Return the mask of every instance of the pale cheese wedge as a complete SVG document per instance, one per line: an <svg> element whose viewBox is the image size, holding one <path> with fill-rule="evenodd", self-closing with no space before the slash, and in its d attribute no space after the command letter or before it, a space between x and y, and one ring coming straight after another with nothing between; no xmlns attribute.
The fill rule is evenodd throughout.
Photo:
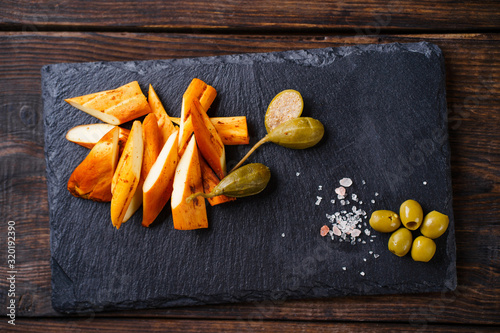
<svg viewBox="0 0 500 333"><path fill-rule="evenodd" d="M183 95L179 132L179 141L178 145L179 155L182 155L193 132L191 117L191 108L193 100L197 100L202 104L202 108L206 113L218 93L215 89L199 79L194 78Z"/></svg>
<svg viewBox="0 0 500 333"><path fill-rule="evenodd" d="M162 149L162 142L161 133L157 123L157 119L154 113L150 113L145 118L142 124L143 132L143 139L144 147L141 173L141 177L135 193L125 215L123 222L125 222L129 220L141 206L143 202L143 185L146 178Z"/></svg>
<svg viewBox="0 0 500 333"><path fill-rule="evenodd" d="M113 126L114 128L102 137L91 150L87 156L75 169L69 178L67 188L74 196L101 202L109 202L111 199L111 183L118 156L118 145L119 131L117 127Z"/></svg>
<svg viewBox="0 0 500 333"><path fill-rule="evenodd" d="M143 216L142 225L148 227L156 218L160 213L170 198L172 193L174 175L179 160L177 151L178 139L178 131L174 131L168 139L161 151L156 161L151 168L143 186Z"/></svg>
<svg viewBox="0 0 500 333"><path fill-rule="evenodd" d="M151 112L150 107L137 81L134 81L125 85L115 89L67 99L64 100L71 105L111 125L119 125L137 118Z"/></svg>
<svg viewBox="0 0 500 333"><path fill-rule="evenodd" d="M223 143L215 128L211 122L207 114L202 110L202 106L198 100L194 99L191 115L193 125L194 133L195 134L199 149L204 158L220 179L224 178L226 174L226 163L225 148Z"/></svg>
<svg viewBox="0 0 500 333"><path fill-rule="evenodd" d="M176 168L173 185L171 201L172 215L174 228L180 230L189 230L203 228L208 228L208 223L204 198L198 197L188 203L186 199L192 194L203 191L198 150L196 144L195 136L192 136L185 151L180 160Z"/></svg>
<svg viewBox="0 0 500 333"><path fill-rule="evenodd" d="M220 136L224 145L239 145L248 144L249 142L248 126L247 125L246 116L238 116L234 117L210 117L210 120L216 129ZM178 125L180 124L180 118L174 117L170 117L170 120L174 123ZM190 125L192 129L192 122Z"/></svg>
<svg viewBox="0 0 500 333"><path fill-rule="evenodd" d="M142 132L142 126L140 121L134 121L130 134L122 154L113 178L112 196L111 203L111 217L112 223L118 230L123 222L128 208L133 198L140 181L144 146Z"/></svg>
<svg viewBox="0 0 500 333"><path fill-rule="evenodd" d="M160 129L162 140L161 144L163 146L170 136L175 130L175 127L169 117L158 96L150 83L148 94L148 101L153 114L154 113L157 119L159 129Z"/></svg>
<svg viewBox="0 0 500 333"><path fill-rule="evenodd" d="M66 134L66 138L67 140L80 145L87 148L92 149L99 140L116 126L104 123L98 123L94 124L80 125L70 129ZM122 148L125 144L129 134L130 130L119 127L119 143Z"/></svg>

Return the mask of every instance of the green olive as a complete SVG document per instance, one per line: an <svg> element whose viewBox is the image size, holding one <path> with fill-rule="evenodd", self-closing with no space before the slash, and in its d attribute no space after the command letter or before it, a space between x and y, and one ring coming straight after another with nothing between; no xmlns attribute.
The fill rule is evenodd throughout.
<svg viewBox="0 0 500 333"><path fill-rule="evenodd" d="M426 215L420 229L421 233L425 236L429 238L434 239L439 237L444 234L448 227L449 223L449 217L446 215L436 211L432 211Z"/></svg>
<svg viewBox="0 0 500 333"><path fill-rule="evenodd" d="M185 200L189 202L198 196L201 196L205 198L209 198L221 195L224 195L232 197L243 197L257 194L264 190L270 180L271 174L268 167L260 163L251 163L237 169L226 176L213 188L211 192L207 194L200 192L193 194Z"/></svg>
<svg viewBox="0 0 500 333"><path fill-rule="evenodd" d="M412 241L412 234L408 229L404 228L400 228L391 235L389 240L388 247L390 251L396 255L401 257L406 255L409 251L411 247Z"/></svg>
<svg viewBox="0 0 500 333"><path fill-rule="evenodd" d="M399 228L401 224L400 218L396 213L389 210L378 210L373 212L370 218L369 222L371 227L375 230L379 232L383 232L385 233L392 232Z"/></svg>
<svg viewBox="0 0 500 333"><path fill-rule="evenodd" d="M401 221L406 228L410 230L417 230L422 223L423 219L423 211L421 205L417 201L413 200L404 201L400 207L400 217Z"/></svg>
<svg viewBox="0 0 500 333"><path fill-rule="evenodd" d="M419 236L414 240L411 251L411 255L414 261L427 262L432 259L436 251L436 246L435 242L431 239L427 237L423 236Z"/></svg>
<svg viewBox="0 0 500 333"><path fill-rule="evenodd" d="M299 149L303 149L311 147L317 144L322 138L324 134L324 125L319 121L309 117L301 117L292 119L282 123L279 125L267 135L269 141L288 148Z"/></svg>
<svg viewBox="0 0 500 333"><path fill-rule="evenodd" d="M265 117L265 126L268 133L272 131L276 127L280 124L288 120L296 118L300 116L302 112L303 108L303 100L301 94L295 90L289 89L281 92L274 97L270 103L267 110Z"/></svg>

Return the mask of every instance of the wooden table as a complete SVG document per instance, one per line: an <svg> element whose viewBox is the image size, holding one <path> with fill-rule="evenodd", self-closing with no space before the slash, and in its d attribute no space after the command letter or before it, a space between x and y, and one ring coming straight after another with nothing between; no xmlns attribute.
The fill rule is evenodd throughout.
<svg viewBox="0 0 500 333"><path fill-rule="evenodd" d="M483 331L500 330L500 3L496 1L379 1L290 1L158 1L2 1L0 5L0 207L1 211L0 260L0 330L19 331L125 330L208 331L374 331L397 330L439 331ZM455 221L456 225L458 288L453 292L422 294L335 298L316 300L281 301L117 312L67 317L56 313L51 306L49 223L45 171L40 71L41 65L64 62L115 61L193 57L248 52L261 52L374 43L423 41L436 43L445 55ZM9 325L5 315L9 300L7 221L16 221L16 326Z"/></svg>

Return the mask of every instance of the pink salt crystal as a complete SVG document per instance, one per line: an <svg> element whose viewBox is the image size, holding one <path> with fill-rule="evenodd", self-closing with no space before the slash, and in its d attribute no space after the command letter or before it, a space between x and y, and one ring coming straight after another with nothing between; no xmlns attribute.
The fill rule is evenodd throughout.
<svg viewBox="0 0 500 333"><path fill-rule="evenodd" d="M340 185L344 186L345 187L350 187L352 184L353 183L351 179L349 178L344 178L339 181Z"/></svg>
<svg viewBox="0 0 500 333"><path fill-rule="evenodd" d="M328 234L329 230L329 227L326 225L325 225L320 229L320 233L322 237L324 237Z"/></svg>
<svg viewBox="0 0 500 333"><path fill-rule="evenodd" d="M357 237L361 234L361 230L357 229L353 229L355 230L351 230L353 231L350 233L352 237Z"/></svg>
<svg viewBox="0 0 500 333"><path fill-rule="evenodd" d="M346 192L346 189L345 188L341 186L342 187L339 187L335 189L335 193L342 196L345 196Z"/></svg>
<svg viewBox="0 0 500 333"><path fill-rule="evenodd" d="M332 229L334 235L339 236L341 236L342 233L341 232L339 228L338 228L335 224Z"/></svg>

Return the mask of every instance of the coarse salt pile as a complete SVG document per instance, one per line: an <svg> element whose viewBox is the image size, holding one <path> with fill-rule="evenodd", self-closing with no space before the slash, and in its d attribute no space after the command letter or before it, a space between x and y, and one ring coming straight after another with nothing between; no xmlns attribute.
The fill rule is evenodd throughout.
<svg viewBox="0 0 500 333"><path fill-rule="evenodd" d="M367 218L367 212L353 205L349 211L345 210L338 211L331 214L326 214L326 216L332 225L330 230L328 226L328 234L331 236L332 240L336 238L340 241L347 241L354 245L358 242L366 243L366 241L362 241L361 236L365 235L370 236L366 221L363 220ZM335 192L342 206L350 204L349 200L344 200L347 195L347 190L354 182L349 178L343 178L338 182L341 186L335 189ZM352 193L350 197L354 203L362 204L356 193ZM326 236L326 227L322 231L322 235ZM335 199L330 201L335 204Z"/></svg>
<svg viewBox="0 0 500 333"><path fill-rule="evenodd" d="M348 212L344 210L335 213L331 215L326 213L326 216L332 224L332 230L330 230L330 235L333 240L335 235L344 241L349 241L353 244L355 244L358 238L362 233L361 227L366 226L366 222L363 221L363 217L366 216L366 212L353 206L352 211Z"/></svg>

